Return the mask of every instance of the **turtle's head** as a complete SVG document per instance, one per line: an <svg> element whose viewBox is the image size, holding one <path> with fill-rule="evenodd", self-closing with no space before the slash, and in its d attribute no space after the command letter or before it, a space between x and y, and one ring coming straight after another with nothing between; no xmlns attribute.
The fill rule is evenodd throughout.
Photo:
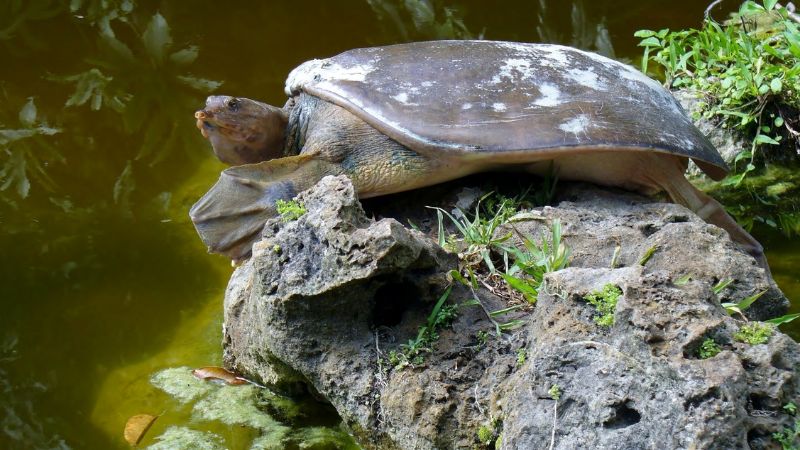
<svg viewBox="0 0 800 450"><path fill-rule="evenodd" d="M216 155L222 162L232 165L252 164L282 156L284 137L288 116L282 109L246 98L225 96L211 96L207 98L205 108L196 112L197 125L204 137L208 138Z"/></svg>

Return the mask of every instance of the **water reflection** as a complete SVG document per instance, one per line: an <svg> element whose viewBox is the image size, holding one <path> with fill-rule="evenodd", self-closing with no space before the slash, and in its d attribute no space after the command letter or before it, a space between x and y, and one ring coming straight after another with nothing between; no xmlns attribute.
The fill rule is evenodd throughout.
<svg viewBox="0 0 800 450"><path fill-rule="evenodd" d="M456 5L445 6L445 2L441 1L421 0L366 0L374 12L386 35L392 36L394 41L403 42L418 40L455 39L479 39L483 38L483 32L477 35L468 30L463 19L463 7Z"/></svg>
<svg viewBox="0 0 800 450"><path fill-rule="evenodd" d="M596 52L611 58L615 58L615 54L607 24L607 18L603 15L588 9L584 0L572 0L569 10L569 27L563 27L564 20L558 20L553 16L566 13L565 3L559 3L559 7L551 7L546 0L539 0L539 9L536 15L536 30L539 42L558 43Z"/></svg>

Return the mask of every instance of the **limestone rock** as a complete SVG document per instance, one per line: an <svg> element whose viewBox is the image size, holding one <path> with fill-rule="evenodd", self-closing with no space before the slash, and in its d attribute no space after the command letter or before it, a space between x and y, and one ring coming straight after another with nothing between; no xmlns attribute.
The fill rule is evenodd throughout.
<svg viewBox="0 0 800 450"><path fill-rule="evenodd" d="M444 330L423 364L400 369L388 367L386 354L415 336L447 284L443 274L457 264L455 258L441 250L432 239L389 218L367 219L347 179L328 177L300 196L308 212L294 222L269 221L251 260L236 270L227 291L225 305L225 363L248 376L289 391L305 384L333 405L365 449L432 449L485 448L477 433L499 435L499 449L549 448L562 449L719 448L772 448L771 434L795 422L781 407L788 402L800 403L800 347L777 330L766 344L750 346L732 338L742 323L728 316L719 304L767 290L749 311L751 318L764 318L784 311L787 301L767 275L719 229L703 222L686 209L627 193L578 184L561 187L559 206L533 209L510 230L514 236L537 236L558 217L572 252L571 268L548 274L535 307L514 313L525 325L498 338L482 308L462 305L451 329ZM582 298L610 283L621 289L613 326L603 327L594 322L595 309ZM413 192L406 213L395 207L372 208L378 216L387 211L396 218L418 217L424 192ZM451 207L459 198L459 189L466 181L434 188L441 207ZM488 311L505 307L505 301L483 288L476 292ZM709 337L723 349L710 359L699 359L698 348ZM458 304L473 299L469 289L457 285L448 301ZM727 278L736 280L717 296L711 287ZM655 245L656 251L644 265L638 264L643 254ZM558 401L551 394L554 385L562 392ZM618 246L616 265L610 263Z"/></svg>

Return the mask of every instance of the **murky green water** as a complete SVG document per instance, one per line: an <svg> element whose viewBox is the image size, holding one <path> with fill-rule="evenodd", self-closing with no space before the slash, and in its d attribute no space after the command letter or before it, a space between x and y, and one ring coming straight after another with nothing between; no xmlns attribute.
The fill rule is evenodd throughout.
<svg viewBox="0 0 800 450"><path fill-rule="evenodd" d="M322 0L222 3L205 0L188 3L99 0L5 0L0 7L0 273L0 448L125 448L121 432L128 416L144 412L162 414L144 443L176 424L218 432L228 448L248 448L259 433L254 427L227 426L218 419L202 421L150 384L150 378L162 369L220 364L221 299L231 268L225 259L206 254L187 218L188 207L210 186L222 168L195 129L192 114L211 90L283 104L282 82L290 69L308 58L328 56L350 48L440 37L482 36L492 39L570 43L621 57L634 58L638 53L632 33L639 28L698 26L706 2L679 0L668 5L652 0L575 2L525 1L477 1L434 2L433 16L419 6L412 16L403 4L427 5L422 1L356 0L333 2ZM800 281L793 269L800 257L799 244L773 235L764 236L775 277L790 298L800 297ZM315 413L313 424L332 425L331 419Z"/></svg>

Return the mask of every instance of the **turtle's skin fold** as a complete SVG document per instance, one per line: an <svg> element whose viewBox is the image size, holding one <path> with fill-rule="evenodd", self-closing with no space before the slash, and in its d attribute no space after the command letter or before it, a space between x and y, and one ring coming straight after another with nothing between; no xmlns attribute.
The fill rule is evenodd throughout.
<svg viewBox="0 0 800 450"><path fill-rule="evenodd" d="M728 169L716 150L693 124L669 92L634 68L601 56L562 46L483 41L436 41L351 50L328 59L308 61L290 73L285 87L290 100L280 109L250 99L210 96L203 110L196 112L197 124L223 162L235 165L225 170L213 188L193 206L189 214L208 249L240 261L248 257L266 219L275 215L274 200L291 198L326 175L349 175L360 197L367 198L436 184L477 172L510 169L542 174L553 165L562 179L581 180L648 193L666 191L674 201L688 207L709 222L722 227L768 270L761 245L725 213L720 204L693 187L683 176L690 157L713 179L723 178Z"/></svg>

